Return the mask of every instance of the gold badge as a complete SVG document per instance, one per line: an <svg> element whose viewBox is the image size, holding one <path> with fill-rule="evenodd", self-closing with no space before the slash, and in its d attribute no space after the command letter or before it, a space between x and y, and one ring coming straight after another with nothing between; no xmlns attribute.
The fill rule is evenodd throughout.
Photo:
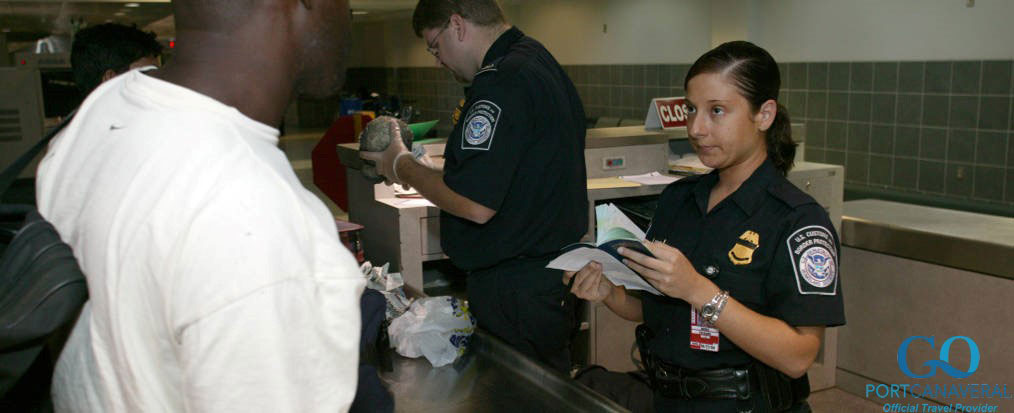
<svg viewBox="0 0 1014 413"><path fill-rule="evenodd" d="M748 230L743 233L739 238L733 248L729 251L728 256L734 265L746 265L752 263L752 256L754 252L759 246L759 235L755 232Z"/></svg>
<svg viewBox="0 0 1014 413"><path fill-rule="evenodd" d="M463 107L465 103L465 99L463 97L459 102L452 115L452 126L456 126L460 118Z"/></svg>

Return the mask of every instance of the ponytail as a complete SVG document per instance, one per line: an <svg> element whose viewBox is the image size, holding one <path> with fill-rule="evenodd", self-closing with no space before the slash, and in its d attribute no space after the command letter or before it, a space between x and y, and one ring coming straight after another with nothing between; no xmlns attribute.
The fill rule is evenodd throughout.
<svg viewBox="0 0 1014 413"><path fill-rule="evenodd" d="M798 145L793 139L791 135L791 127L790 120L787 108L781 104L777 104L777 112L774 120L770 127L766 132L765 139L767 145L768 157L772 162L778 171L785 175L793 166L796 149Z"/></svg>

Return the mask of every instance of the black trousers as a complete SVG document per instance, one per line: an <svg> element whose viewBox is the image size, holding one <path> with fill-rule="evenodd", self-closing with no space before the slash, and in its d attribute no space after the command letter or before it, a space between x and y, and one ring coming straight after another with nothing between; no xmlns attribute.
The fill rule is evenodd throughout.
<svg viewBox="0 0 1014 413"><path fill-rule="evenodd" d="M470 272L467 281L467 291L470 311L475 316L480 327L499 338L518 351L562 373L567 373L571 367L570 352L570 343L577 326L575 310L576 297L567 293L567 287L562 282L562 271L544 268L550 258L536 259L516 259L489 269Z"/></svg>

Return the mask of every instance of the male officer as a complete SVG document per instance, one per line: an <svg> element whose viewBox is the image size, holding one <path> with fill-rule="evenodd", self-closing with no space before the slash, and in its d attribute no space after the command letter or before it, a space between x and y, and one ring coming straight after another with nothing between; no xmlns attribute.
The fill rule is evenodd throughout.
<svg viewBox="0 0 1014 413"><path fill-rule="evenodd" d="M470 306L480 325L515 348L560 371L569 370L569 341L575 325L573 303L560 281L561 273L544 267L564 246L578 241L587 229L588 210L584 156L585 113L573 84L555 59L540 43L508 24L495 0L420 0L413 15L413 27L440 64L449 70L457 80L468 85L461 118L447 140L443 173L417 163L398 139L383 153L363 153L362 157L377 162L379 171L390 181L411 185L441 209L441 246L455 264L469 273L468 292Z"/></svg>

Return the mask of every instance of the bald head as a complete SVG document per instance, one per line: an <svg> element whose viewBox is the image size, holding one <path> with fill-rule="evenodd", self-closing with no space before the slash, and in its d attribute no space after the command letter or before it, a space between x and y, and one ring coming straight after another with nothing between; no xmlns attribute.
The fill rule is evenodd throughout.
<svg viewBox="0 0 1014 413"><path fill-rule="evenodd" d="M255 11L267 3L283 3L276 0L174 0L172 4L174 12L174 17L177 30L197 30L230 31L246 22Z"/></svg>

